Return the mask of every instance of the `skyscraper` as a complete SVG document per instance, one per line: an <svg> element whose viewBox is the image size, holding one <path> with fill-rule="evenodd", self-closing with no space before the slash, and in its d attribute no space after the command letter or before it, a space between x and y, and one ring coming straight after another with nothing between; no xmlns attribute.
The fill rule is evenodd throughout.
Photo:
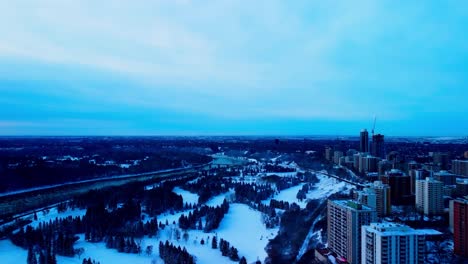
<svg viewBox="0 0 468 264"><path fill-rule="evenodd" d="M384 135L381 134L377 134L372 137L372 146L371 151L372 155L380 158L383 159L385 158L384 138Z"/></svg>
<svg viewBox="0 0 468 264"><path fill-rule="evenodd" d="M416 180L416 209L420 212L426 215L437 215L442 214L444 210L443 195L443 183L432 178L429 177L423 180Z"/></svg>
<svg viewBox="0 0 468 264"><path fill-rule="evenodd" d="M399 170L394 169L387 171L386 175L381 176L381 181L385 184L389 184L391 191L391 201L392 205L407 205L414 204L414 197L411 193L411 185L410 181L411 181L410 177L404 174Z"/></svg>
<svg viewBox="0 0 468 264"><path fill-rule="evenodd" d="M415 230L405 225L390 223L373 223L367 226L363 226L361 232L362 263L365 264L403 263L408 264L415 264L424 263L425 249L425 236L426 230ZM431 233L436 233L437 231L431 230Z"/></svg>
<svg viewBox="0 0 468 264"><path fill-rule="evenodd" d="M369 152L369 135L367 130L365 129L363 129L360 133L360 152Z"/></svg>
<svg viewBox="0 0 468 264"><path fill-rule="evenodd" d="M340 257L345 258L349 263L354 264L361 263L361 228L363 225L367 225L376 220L376 211L373 209L356 202L348 200L329 200L328 203L327 213L328 235L328 244L330 249Z"/></svg>
<svg viewBox="0 0 468 264"><path fill-rule="evenodd" d="M468 160L453 160L452 163L452 173L459 175L468 176Z"/></svg>

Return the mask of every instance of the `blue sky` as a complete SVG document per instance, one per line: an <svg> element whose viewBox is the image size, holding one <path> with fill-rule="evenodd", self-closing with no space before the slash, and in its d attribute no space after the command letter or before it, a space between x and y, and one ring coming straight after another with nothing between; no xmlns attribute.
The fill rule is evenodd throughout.
<svg viewBox="0 0 468 264"><path fill-rule="evenodd" d="M53 0L31 1L0 1L0 134L7 135L328 135L352 135L372 125L373 115L377 116L377 131L389 135L467 136L468 130L468 1L277 1L227 1L153 0L131 1Z"/></svg>

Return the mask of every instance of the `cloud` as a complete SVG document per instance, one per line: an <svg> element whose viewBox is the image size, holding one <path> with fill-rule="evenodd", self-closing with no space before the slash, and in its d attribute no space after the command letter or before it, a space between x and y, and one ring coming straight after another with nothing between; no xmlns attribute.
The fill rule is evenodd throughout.
<svg viewBox="0 0 468 264"><path fill-rule="evenodd" d="M0 3L0 78L28 81L44 80L39 92L64 99L73 103L75 113L90 112L106 116L109 111L127 111L131 108L142 112L163 110L179 114L195 114L215 120L222 118L233 120L286 119L305 120L328 119L337 121L366 120L376 114L383 120L409 120L422 112L428 113L435 102L446 105L447 114L468 109L458 98L468 95L467 91L461 88L468 84L464 70L468 57L465 43L468 38L462 26L468 19L458 4L441 5L430 1L422 8L416 4L381 1L300 1L288 2L272 0L246 2L233 0L207 1L93 1L47 0L39 2L20 0ZM47 97L44 103L32 103L31 109L48 106L57 109L69 109ZM16 101L23 106L30 102L17 96L2 100ZM0 93L21 88L19 84L11 88L7 86L0 87ZM39 90L32 85L27 85L29 91Z"/></svg>

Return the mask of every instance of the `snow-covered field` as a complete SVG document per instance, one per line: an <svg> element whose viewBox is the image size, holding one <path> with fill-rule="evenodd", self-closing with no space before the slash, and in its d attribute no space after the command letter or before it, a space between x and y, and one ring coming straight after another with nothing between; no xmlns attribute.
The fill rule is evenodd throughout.
<svg viewBox="0 0 468 264"><path fill-rule="evenodd" d="M307 199L327 199L331 195L335 193L346 191L350 192L350 190L355 188L355 186L328 176L318 173L317 177L320 181L314 186L317 187L313 189L306 195Z"/></svg>
<svg viewBox="0 0 468 264"><path fill-rule="evenodd" d="M205 203L208 206L214 207L219 206L223 203L224 199L228 200L228 201L230 200L230 196L234 194L234 191L231 190L231 191L218 195L212 198Z"/></svg>
<svg viewBox="0 0 468 264"><path fill-rule="evenodd" d="M245 256L248 262L254 262L258 258L263 261L266 258L267 254L264 249L268 243L269 239L273 239L277 234L278 230L277 228L267 229L262 222L262 213L252 209L246 205L242 204L231 204L228 212L223 219L217 231L218 237L228 241L239 250L239 256Z"/></svg>
<svg viewBox="0 0 468 264"><path fill-rule="evenodd" d="M75 243L75 248L84 248L85 251L80 260L76 255L74 258L57 256L58 263L71 264L82 264L82 258L91 258L103 263L123 263L148 264L156 258L157 263L163 263L158 254L159 241L170 240L173 244L188 248L188 252L196 257L198 263L202 264L217 263L234 263L228 258L222 256L219 249L211 249L211 239L215 234L220 239L225 239L239 250L239 256L245 256L250 263L258 259L263 260L267 255L264 249L270 240L276 236L278 229L267 229L262 222L262 214L243 204L231 204L229 211L225 216L216 232L207 233L197 230L188 230L188 240L176 237L177 229L181 237L184 231L179 229L177 223L181 214L186 214L192 210L172 214L158 215L158 221L164 222L168 220L169 226L159 232L157 237L150 238L146 237L140 241L143 252L149 244L153 246L153 253L149 256L143 253L139 255L133 254L120 253L113 249L107 249L104 243L92 243L84 241L84 235L79 235L80 239ZM27 251L14 245L8 240L0 240L0 258L2 264L15 264L26 261ZM62 217L83 215L85 210L70 210L60 214L54 209L47 215L38 214L39 221L34 222L35 227L41 221L47 221L56 217ZM216 196L207 203L212 206L219 205L230 192ZM205 241L205 245L200 244L202 237Z"/></svg>
<svg viewBox="0 0 468 264"><path fill-rule="evenodd" d="M182 196L183 197L183 201L184 203L193 204L198 204L199 195L197 194L192 193L183 189L179 187L175 187L173 190L173 192Z"/></svg>
<svg viewBox="0 0 468 264"><path fill-rule="evenodd" d="M334 178L318 173L317 177L320 181L314 185L306 195L307 199L300 201L296 198L298 191L301 190L304 183L289 188L281 191L280 193L275 195L272 199L280 201L286 201L290 203L294 203L298 204L301 208L305 208L307 204L308 200L319 199L327 199L331 195L339 192L348 191L356 187L345 182L340 181ZM263 201L264 204L269 204L271 199L266 199L268 200Z"/></svg>

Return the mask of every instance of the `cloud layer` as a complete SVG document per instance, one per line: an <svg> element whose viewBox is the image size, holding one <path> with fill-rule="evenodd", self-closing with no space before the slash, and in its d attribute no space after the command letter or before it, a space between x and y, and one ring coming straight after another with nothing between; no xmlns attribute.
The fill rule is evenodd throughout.
<svg viewBox="0 0 468 264"><path fill-rule="evenodd" d="M226 1L89 1L54 0L34 1L0 2L0 101L3 106L0 122L3 134L232 134L350 134L361 126L369 125L374 115L381 119L383 132L402 135L408 134L433 135L444 134L459 135L468 129L468 107L463 99L468 97L467 84L468 36L464 27L468 22L468 6L458 1L426 1L424 5L395 1Z"/></svg>

